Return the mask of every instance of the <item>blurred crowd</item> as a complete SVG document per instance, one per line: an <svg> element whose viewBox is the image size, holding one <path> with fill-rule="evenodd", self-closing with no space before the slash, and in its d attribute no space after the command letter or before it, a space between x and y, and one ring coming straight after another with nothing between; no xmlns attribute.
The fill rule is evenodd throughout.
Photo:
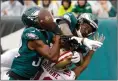
<svg viewBox="0 0 118 81"><path fill-rule="evenodd" d="M2 0L1 3L1 16L21 16L25 10L31 7L35 6L39 6L39 7L48 9L54 16L62 16L66 13L68 12L72 12L76 15L83 13L92 13L96 15L100 18L103 18L116 17L117 13L116 9L116 5L117 1L115 0L92 0L94 1L88 0Z"/></svg>

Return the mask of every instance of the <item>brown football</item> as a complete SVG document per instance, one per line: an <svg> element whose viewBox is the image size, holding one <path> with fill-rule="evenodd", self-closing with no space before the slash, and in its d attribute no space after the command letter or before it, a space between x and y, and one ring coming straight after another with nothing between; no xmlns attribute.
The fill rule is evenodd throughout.
<svg viewBox="0 0 118 81"><path fill-rule="evenodd" d="M71 59L73 54L71 54L73 53L69 51L65 51L64 53L59 56L58 62L56 62L55 67L58 69L66 67L67 65L71 63Z"/></svg>
<svg viewBox="0 0 118 81"><path fill-rule="evenodd" d="M51 31L54 29L55 29L56 25L54 22L54 20L52 14L46 9L41 9L38 15L38 18L39 24L41 27L41 28Z"/></svg>

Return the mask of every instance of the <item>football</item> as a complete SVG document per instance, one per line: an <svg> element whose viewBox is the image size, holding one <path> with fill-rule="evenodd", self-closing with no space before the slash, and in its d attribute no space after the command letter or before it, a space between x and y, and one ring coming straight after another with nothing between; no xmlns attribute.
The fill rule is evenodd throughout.
<svg viewBox="0 0 118 81"><path fill-rule="evenodd" d="M45 30L53 31L55 29L56 25L54 22L54 20L52 14L46 9L41 9L38 15L38 17L39 25L40 25L42 29L47 29Z"/></svg>
<svg viewBox="0 0 118 81"><path fill-rule="evenodd" d="M58 69L64 68L71 63L71 59L73 54L71 53L73 52L67 51L65 52L59 56L58 62L55 64L55 67Z"/></svg>

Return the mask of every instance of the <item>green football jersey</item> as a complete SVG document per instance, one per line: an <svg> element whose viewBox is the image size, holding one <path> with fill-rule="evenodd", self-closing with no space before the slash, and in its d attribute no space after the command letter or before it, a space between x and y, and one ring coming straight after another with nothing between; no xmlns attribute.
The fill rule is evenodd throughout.
<svg viewBox="0 0 118 81"><path fill-rule="evenodd" d="M24 77L28 78L32 78L36 73L39 69L38 69L42 60L43 57L36 51L33 50L33 51L28 48L28 41L37 40L41 40L46 44L50 45L50 44L52 41L53 33L39 30L33 27L28 27L30 28L26 28L23 33L21 38L22 40L21 48L20 46L18 53L19 51L19 55L16 57L15 58L12 65L11 70L12 71L17 74ZM46 37L43 32L46 32L44 33L48 36Z"/></svg>

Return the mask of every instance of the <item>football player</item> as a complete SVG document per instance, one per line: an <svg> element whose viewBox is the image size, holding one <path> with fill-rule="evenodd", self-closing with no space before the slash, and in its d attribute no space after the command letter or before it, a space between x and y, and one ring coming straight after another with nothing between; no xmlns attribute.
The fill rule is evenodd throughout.
<svg viewBox="0 0 118 81"><path fill-rule="evenodd" d="M38 75L38 72L34 78L36 80L40 79L41 80L73 80L77 78L84 69L82 68L86 67L89 62L91 57L93 53L92 51L88 53L89 54L84 57L85 62L84 60L82 67L79 65L72 70L70 70L67 68L62 69L62 67L61 69L57 69L52 67L54 64L55 63L49 62L51 61L45 59L42 64L42 66L44 70L44 71L40 77L40 72ZM18 48L8 51L1 56L1 73L2 71L1 76L2 77L1 80L8 80L9 76L8 78L8 74L7 76L6 73L10 68L13 60L18 53ZM60 50L61 56L59 57L59 61L61 61L55 64L58 67L61 67L63 66L64 68L65 64L71 63L69 62L78 63L76 62L81 61L83 60L81 55L80 57L81 54L76 53L78 52L74 52L74 55L73 54L73 52L69 51L64 53L64 50L62 49ZM73 56L73 58L71 57ZM4 60L5 59L7 60Z"/></svg>
<svg viewBox="0 0 118 81"><path fill-rule="evenodd" d="M38 76L38 72L34 79L45 80L75 80L87 66L88 65L93 54L95 50L101 46L98 46L97 48L93 46L92 48L88 46L89 48L89 52L85 55L83 59L83 63L78 65L79 64L76 64L77 66L71 70L70 71L67 65L72 62L73 63L77 63L78 61L82 61L82 57L81 53L83 53L82 51L86 49L80 49L80 48L73 52L71 51L66 51L64 52L63 50L62 54L60 51L61 56L60 54L59 60L56 64L49 62L51 61L45 60L43 61L42 66L44 70L44 72L40 75L42 76ZM70 26L76 26L71 28L76 28L72 30L74 31L75 31L74 34L76 33L76 36L85 37L91 36L91 35L95 33L98 27L97 20L98 19L93 17L95 16L91 14L82 14L79 18L77 22L79 23L75 23L76 25L73 25L74 24L74 22L70 20L76 20L73 14L69 14L71 19L68 21L70 21L72 25L70 25ZM69 27L68 23L69 24L71 24L62 19L56 19L57 22L63 33L64 34L68 35L69 34L71 35L72 33L70 32L71 30L67 29L67 25ZM97 38L97 41L103 42L104 38L104 36L99 36L101 37ZM76 37L74 37L72 38L80 41L80 39ZM86 41L86 38L83 40ZM74 59L74 58L78 58L79 59ZM60 67L61 69L60 71L59 69ZM66 44L65 49L67 46ZM66 26L65 28L63 27ZM54 69L57 68L58 68L58 69ZM95 38L94 40L96 40ZM89 41L88 43L90 43ZM77 50L78 52L76 52ZM79 54L77 53L79 52ZM65 30L67 31L64 31ZM71 57L72 56L74 57ZM65 69L62 69L63 68Z"/></svg>
<svg viewBox="0 0 118 81"><path fill-rule="evenodd" d="M49 20L49 18L48 17L40 19L41 19L41 23L40 24L42 28L41 27L39 31L38 28L39 27L37 23L36 24L37 20L37 14L39 10L36 7L34 10L34 8L30 9L27 11L26 12L22 17L23 22L26 24L27 24L28 27L26 29L27 31L23 33L27 35L25 36L26 35L22 35L22 38L25 38L21 40L24 41L22 45L27 45L25 46L21 46L20 50L19 48L19 53L17 57L15 59L13 62L13 64L11 68L12 68L9 74L12 77L9 79L21 79L26 80L24 79L29 79L29 75L31 79L32 76L33 78L33 74L34 74L38 71L35 71L40 68L37 67L40 66L40 58L39 61L36 62L32 60L36 60L37 59L38 61L39 54L38 56L37 51L33 51L37 49L35 47L34 49L35 45L36 47L37 45L36 41L35 42L35 43L32 41L36 40L38 40L37 34L43 36L44 35L45 35L45 31L43 29L49 30L50 29L51 29L52 32L52 29L55 29L53 28L48 28L48 26L53 27L55 27L55 24L51 23L51 24L44 21L43 23L43 19ZM53 59L52 61L53 61L56 59L54 58L51 58L51 55L48 56L50 56L50 60ZM53 35L49 35L51 32L49 32L48 31L48 36L52 36ZM44 40L46 39L44 39L42 40L46 43L49 42ZM61 37L57 36L57 40L55 41L59 40L59 38ZM25 53L25 54L21 55L23 54L19 54L21 53L23 53L23 51L25 51ZM37 33L35 36L33 32L36 32ZM45 26L43 26L47 28L43 28L42 25L46 25ZM27 40L27 37L29 41L25 41L23 40ZM26 65L24 67L24 61ZM29 43L28 47L27 44L27 43ZM33 55L35 56L33 58L32 54ZM30 33L30 29L32 30ZM20 67L20 69L16 69L18 68ZM35 70L33 70L31 69L34 69L35 67ZM21 70L23 70L23 71L24 72L20 71ZM51 38L53 37L48 37L50 38ZM82 41L81 39L80 43ZM55 50L54 50L54 51L58 52ZM26 53L28 53L28 55L27 55ZM34 52L36 54L33 54ZM24 58L28 57L27 58L27 59ZM34 23L31 22L33 21ZM35 29L36 26L36 31ZM42 35L42 34L43 31L43 34L43 35ZM27 49L27 50L23 50L26 49ZM30 54L31 52L31 55L29 55ZM27 69L25 70L22 69ZM29 25L30 23L30 27ZM28 32L29 30L29 34ZM39 32L40 30L40 34ZM42 38L43 38L43 37L40 37ZM31 44L31 48L30 46ZM45 49L44 51L46 51ZM29 62L28 60L29 58ZM23 62L23 66L22 64ZM57 59L57 56L56 58ZM30 66L32 67L29 67ZM16 72L13 72L14 71ZM29 72L26 72L27 71ZM24 73L26 74L23 74Z"/></svg>
<svg viewBox="0 0 118 81"><path fill-rule="evenodd" d="M41 75L40 77L37 72L36 77L35 75L34 80L39 80L37 79L42 80L75 80L78 76L79 78L79 76L87 67L92 57L94 52L99 48L97 46L97 48L93 46L94 49L90 50L82 59L82 56L79 55L82 55L77 53L79 52L74 51L76 52L69 51L65 51L62 49L60 50L60 54L59 59L57 63L53 63L46 59L42 62L42 67L44 70L44 71ZM103 42L105 38L104 37L103 35L99 36L94 37L94 41L95 40L102 42ZM75 67L71 69L69 67L73 64L71 63L75 63L76 66ZM80 65L79 63L82 61L82 62ZM79 62L77 65L78 60ZM77 58L79 59L74 59ZM79 53L81 53L80 51Z"/></svg>
<svg viewBox="0 0 118 81"><path fill-rule="evenodd" d="M25 19L23 18L27 16L27 19L31 20L29 21L25 21L28 23L28 27L24 30L22 35L21 37L22 43L20 48L19 48L17 57L15 57L12 64L11 69L9 72L10 80L28 80L34 76L39 69L41 67L39 67L44 57L45 58L46 58L53 62L55 62L59 59L58 58L60 51L60 37L59 35L55 35L55 36L50 32L54 27L55 29L55 23L53 21L53 17L51 13L48 10L44 9L40 9L40 11L35 7L36 8L32 8L28 9L23 15L22 18L23 22ZM55 40L54 39L53 44L52 48L51 49L49 44L52 42L52 39L54 36ZM31 24L31 22L34 18L35 23ZM36 16L33 15L37 14L38 12L38 15ZM48 31L45 31L46 30Z"/></svg>
<svg viewBox="0 0 118 81"><path fill-rule="evenodd" d="M81 42L79 41L83 39L77 37L80 37L84 38L84 41L86 41L86 44L87 46L82 45L78 46L75 45L76 48L80 48L78 50L82 52L83 53L89 52L88 51L89 48L91 51L92 47L87 45L91 44L96 42L93 42L95 41L89 42L87 38L91 37L92 39L92 37L95 33L96 31L97 33L98 25L98 20L96 16L90 13L87 13L81 14L77 19L73 13L67 13L63 16L65 17L57 17L56 16L55 21L58 25L62 32L60 33L69 37L64 37L68 40L71 36L74 36L70 39L74 39L79 42ZM100 44L95 43L98 45ZM75 35L76 37L74 37Z"/></svg>

